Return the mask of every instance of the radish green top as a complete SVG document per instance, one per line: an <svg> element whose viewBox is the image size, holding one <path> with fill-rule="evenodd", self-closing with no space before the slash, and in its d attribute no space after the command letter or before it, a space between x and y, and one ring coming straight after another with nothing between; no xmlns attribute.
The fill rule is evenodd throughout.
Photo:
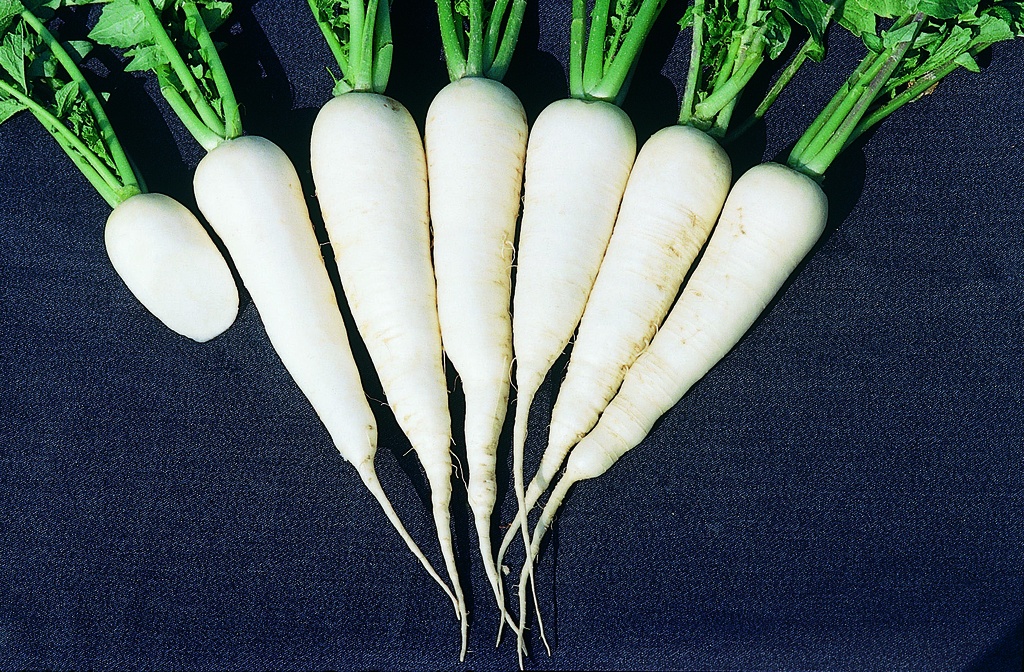
<svg viewBox="0 0 1024 672"><path fill-rule="evenodd" d="M464 77L477 77L482 76L499 81L504 78L517 42L528 0L437 0L440 27L444 52L450 78L455 81Z"/></svg>
<svg viewBox="0 0 1024 672"><path fill-rule="evenodd" d="M688 75L680 109L679 122L705 131L717 138L724 137L736 104L743 91L765 60L777 58L789 43L793 21L808 32L808 37L756 114L760 117L806 58L820 61L824 54L824 33L834 10L820 0L695 0L680 22L682 28L692 27L692 42Z"/></svg>
<svg viewBox="0 0 1024 672"><path fill-rule="evenodd" d="M126 50L125 54L130 60L125 71L153 71L158 77L161 93L188 130L203 147L209 151L222 142L243 135L237 101L210 33L225 22L231 11L231 3L214 0L113 0L104 4L102 12L89 37L98 43Z"/></svg>
<svg viewBox="0 0 1024 672"><path fill-rule="evenodd" d="M595 0L589 16L589 31L587 25L586 0L573 0L570 30L569 77L569 93L572 98L584 100L600 100L619 104L624 96L628 82L647 36L667 0L616 0L612 8L612 0Z"/></svg>
<svg viewBox="0 0 1024 672"><path fill-rule="evenodd" d="M61 4L60 0L21 2L17 0L0 0L0 124L22 110L32 113L56 140L105 201L112 207L145 190L144 184L131 165L114 132L100 100L77 65L90 51L92 44L87 41L60 42L43 23ZM65 0L64 4L83 4Z"/></svg>
<svg viewBox="0 0 1024 672"><path fill-rule="evenodd" d="M796 144L788 160L790 167L819 180L841 151L862 134L896 110L930 92L939 80L960 67L976 72L980 69L974 57L996 43L1024 35L1024 2L1017 0L994 1L982 0L846 0L839 23L862 38L869 52ZM888 24L879 31L878 23Z"/></svg>
<svg viewBox="0 0 1024 672"><path fill-rule="evenodd" d="M341 77L335 77L334 95L340 95L351 91L383 93L388 83L393 52L390 16L390 0L308 0L309 5L339 67Z"/></svg>

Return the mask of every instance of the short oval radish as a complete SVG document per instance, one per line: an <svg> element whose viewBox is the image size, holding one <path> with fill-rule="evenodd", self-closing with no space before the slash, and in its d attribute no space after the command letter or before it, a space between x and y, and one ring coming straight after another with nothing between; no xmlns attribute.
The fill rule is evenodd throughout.
<svg viewBox="0 0 1024 672"><path fill-rule="evenodd" d="M268 140L254 136L244 136L221 143L201 160L193 179L198 206L230 252L239 273L256 306L275 351L324 424L342 457L353 465L400 535L431 576L455 599L405 529L380 487L374 468L377 435L376 421L365 397L333 286L327 273L295 169L285 153Z"/></svg>
<svg viewBox="0 0 1024 672"><path fill-rule="evenodd" d="M740 340L822 234L827 218L827 199L816 181L786 166L771 163L753 167L737 181L730 193L703 256L660 330L626 375L619 392L605 410L595 428L575 446L535 528L530 553L535 557L545 534L571 485L600 475L644 439L660 416L668 410Z"/></svg>
<svg viewBox="0 0 1024 672"><path fill-rule="evenodd" d="M465 438L469 476L467 489L485 570L500 609L504 610L490 539L490 521L498 487L495 478L497 446L506 414L512 359L512 320L509 312L514 235L519 210L528 130L525 112L519 98L500 82L480 77L465 77L448 84L433 99L426 118L425 138L439 322L444 350L461 378L466 403Z"/></svg>
<svg viewBox="0 0 1024 672"><path fill-rule="evenodd" d="M105 246L112 265L130 290L148 310L172 330L198 342L205 342L224 332L236 320L239 304L238 292L230 270L221 253L193 213L174 199L159 193L143 193L131 197L117 205L108 217L104 232Z"/></svg>
<svg viewBox="0 0 1024 672"><path fill-rule="evenodd" d="M355 91L334 97L321 110L314 124L311 142L311 162L318 197L349 307L377 372L389 404L423 466L430 487L434 521L463 622L463 656L466 644L466 607L456 568L449 510L452 490L451 428L433 269L431 259L426 165L422 140L410 113L396 100L378 93Z"/></svg>

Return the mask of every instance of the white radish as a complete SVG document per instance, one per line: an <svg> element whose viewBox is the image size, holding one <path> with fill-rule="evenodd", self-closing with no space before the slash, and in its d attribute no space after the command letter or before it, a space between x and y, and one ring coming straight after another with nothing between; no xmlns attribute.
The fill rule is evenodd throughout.
<svg viewBox="0 0 1024 672"><path fill-rule="evenodd" d="M336 96L321 109L314 125L311 143L311 163L318 196L348 304L399 425L409 439L425 471L431 494L433 515L441 547L457 599L463 634L462 656L466 650L468 617L455 562L449 507L452 491L451 427L437 307L434 273L431 261L426 164L422 140L410 114L400 103L382 94L355 91Z"/></svg>
<svg viewBox="0 0 1024 672"><path fill-rule="evenodd" d="M117 205L108 217L104 232L106 250L112 264L128 288L151 313L172 330L198 342L205 342L222 333L234 322L239 306L238 292L232 275L220 251L192 212L170 197L156 193L143 193L131 197Z"/></svg>
<svg viewBox="0 0 1024 672"><path fill-rule="evenodd" d="M533 532L530 556L538 555L542 539L570 487L575 483L601 475L647 436L655 423L740 340L822 234L827 218L827 198L814 180L786 166L770 163L752 168L737 181L729 195L706 250L661 329L627 373L619 391L604 412L595 428L574 448Z"/></svg>
<svg viewBox="0 0 1024 672"><path fill-rule="evenodd" d="M512 320L509 312L514 235L519 209L528 131L525 111L517 96L501 83L484 77L464 77L449 84L434 98L427 115L425 133L438 311L443 347L462 381L466 404L465 439L469 476L467 487L484 568L500 609L505 612L492 549L490 523L498 489L495 476L497 446L506 414L512 361Z"/></svg>
<svg viewBox="0 0 1024 672"><path fill-rule="evenodd" d="M549 370L569 342L582 315L610 237L629 172L636 155L636 137L631 121L621 109L611 103L570 98L558 101L545 108L535 122L528 141L523 219L521 224L513 310L513 337L516 366L517 398L513 430L513 478L519 513L516 524L528 546L523 466L528 417L531 404ZM520 631L524 625L525 609L520 610Z"/></svg>
<svg viewBox="0 0 1024 672"><path fill-rule="evenodd" d="M678 290L719 215L731 182L731 165L726 152L709 135L689 126L676 125L657 132L644 144L631 171L611 239L573 345L571 359L552 412L547 448L526 494L526 508L531 510L553 479L568 452L596 423L600 414L617 391L627 370L650 342L678 294Z"/></svg>
<svg viewBox="0 0 1024 672"><path fill-rule="evenodd" d="M414 555L455 603L454 597L407 532L381 488L374 469L377 434L376 423L362 387L341 312L316 239L296 171L285 153L270 141L251 135L223 142L200 162L193 181L198 205L231 254L241 279L252 297L271 342L294 381L313 406L343 458L351 463Z"/></svg>

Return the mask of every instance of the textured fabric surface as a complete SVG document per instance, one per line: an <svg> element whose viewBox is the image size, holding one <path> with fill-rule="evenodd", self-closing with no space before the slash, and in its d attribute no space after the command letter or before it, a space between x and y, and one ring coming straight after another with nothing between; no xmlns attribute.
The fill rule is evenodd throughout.
<svg viewBox="0 0 1024 672"><path fill-rule="evenodd" d="M533 637L530 668L692 670L1021 670L1024 633L1024 373L1024 205L1024 44L998 45L981 74L957 73L928 97L901 111L840 158L825 181L833 210L827 233L770 309L738 346L659 423L650 437L602 478L575 488L536 570L539 601L554 651L550 659ZM461 494L455 497L455 533L473 617L468 660L458 663L458 628L447 600L412 558L275 357L250 300L229 332L202 346L177 336L148 316L107 263L101 235L108 208L31 117L20 114L0 130L0 669L513 669L514 646L493 647L497 620ZM316 110L330 97L330 56L303 1L237 3L236 19L221 35L248 131L280 143L298 166L313 204L307 142ZM190 203L190 175L201 155L145 77L125 73L108 52L88 62L110 94L110 115L152 188ZM826 64L806 67L763 124L733 151L737 169L783 154L855 63L859 46L836 35ZM531 117L564 93L568 0L533 4L506 84L521 95ZM447 82L431 2L394 2L395 60L390 94L404 102L421 125L432 94ZM625 104L642 139L674 120L687 46L671 25L682 9L673 4L650 40ZM380 480L414 536L440 568L421 471L384 404L374 403L380 423ZM560 371L553 373L534 406L526 466L535 466ZM503 484L500 534L514 515L514 499ZM68 38L85 29L84 13L66 27ZM516 574L522 553L514 546L509 565Z"/></svg>

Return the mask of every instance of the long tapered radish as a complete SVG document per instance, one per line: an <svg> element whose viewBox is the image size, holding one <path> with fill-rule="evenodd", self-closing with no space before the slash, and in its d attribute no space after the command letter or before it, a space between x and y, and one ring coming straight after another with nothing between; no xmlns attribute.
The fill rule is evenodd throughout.
<svg viewBox="0 0 1024 672"><path fill-rule="evenodd" d="M451 434L430 244L425 157L419 131L407 110L396 101L374 92L350 92L334 98L322 108L315 123L311 143L311 160L318 197L334 251L343 288L354 319L376 369L389 405L423 465L430 488L433 514L444 558L453 583L464 630L467 624L465 604L455 562L450 516L452 461L450 452Z"/></svg>
<svg viewBox="0 0 1024 672"><path fill-rule="evenodd" d="M517 97L503 85L490 79L460 78L436 95L427 114L425 140L429 178L434 262L441 333L444 350L459 374L466 400L465 439L469 476L467 488L484 567L500 609L504 610L491 544L491 515L497 496L496 468L497 446L506 414L512 362L512 328L509 310L515 225L518 216L528 130L525 113Z"/></svg>
<svg viewBox="0 0 1024 672"><path fill-rule="evenodd" d="M618 389L628 368L646 347L677 296L681 284L718 217L731 183L731 163L718 142L727 130L737 98L765 60L781 52L789 38L789 22L783 12L751 11L739 3L721 3L717 12L704 13L705 0L696 0L691 20L693 24L690 66L677 125L655 133L644 145L631 172L611 241L581 323L569 365L552 413L547 447L526 495L526 506L531 509L551 482L571 447L594 426L599 416ZM814 23L807 44L819 45L824 27ZM751 7L759 8L762 0L754 0Z"/></svg>
<svg viewBox="0 0 1024 672"><path fill-rule="evenodd" d="M431 508L440 545L456 599L456 610L461 623L461 659L465 659L468 643L468 612L456 565L450 510L452 490L451 424L431 252L426 164L423 142L412 116L399 102L382 94L389 79L392 47L389 0L352 0L329 2L309 1L310 8L341 70L332 99L319 111L311 137L311 164L318 197L348 304L393 412L424 468L431 495Z"/></svg>
<svg viewBox="0 0 1024 672"><path fill-rule="evenodd" d="M570 98L554 102L537 117L528 142L523 216L521 225L513 309L513 336L516 370L517 401L513 426L513 476L518 512L514 527L519 529L528 550L529 538L523 467L530 406L548 371L567 345L583 313L609 239L629 173L636 155L636 137L631 121L615 104L625 94L625 83L653 23L663 7L663 0L646 0L641 3L618 4L612 12L610 0L599 0L591 10L590 36L584 57L583 27L586 19L585 3L574 2L571 28L573 48L570 52ZM526 582L521 582L518 644L520 665L524 654L525 598ZM524 574L531 576L528 552ZM546 645L542 624L538 616L538 627ZM617 21L620 30L607 31Z"/></svg>
<svg viewBox="0 0 1024 672"><path fill-rule="evenodd" d="M41 17L17 3L5 19L0 41L9 34L3 71L0 75L0 105L5 111L0 117L3 121L22 109L36 117L112 209L104 229L104 242L112 266L138 301L171 330L201 343L225 331L233 323L238 311L238 292L226 261L194 214L169 196L146 192L144 183L122 147L102 104L77 62L93 46L87 41L77 42L73 58L64 44L49 31ZM20 50L10 48L15 44L22 45Z"/></svg>
<svg viewBox="0 0 1024 672"><path fill-rule="evenodd" d="M712 138L690 126L673 126L658 132L644 145L631 172L615 228L579 328L566 376L560 387L551 418L548 445L525 499L530 509L550 483L569 449L593 427L602 411L618 389L625 372L650 341L670 307L685 276L716 221L731 183L731 166L726 153Z"/></svg>
<svg viewBox="0 0 1024 672"><path fill-rule="evenodd" d="M594 429L573 449L533 532L530 555L537 556L541 541L572 484L604 474L620 457L643 440L659 417L669 409L729 351L747 331L823 232L827 217L827 199L815 180L780 164L762 164L743 174L731 191L704 254L666 320L651 343L626 374L621 387ZM520 581L527 580L525 567Z"/></svg>
<svg viewBox="0 0 1024 672"><path fill-rule="evenodd" d="M515 225L519 215L528 130L525 111L517 96L499 81L509 65L526 7L525 0L495 6L485 23L482 0L472 0L464 35L455 21L455 1L443 0L438 3L439 23L451 82L436 95L427 113L425 135L439 320L444 349L462 381L466 411L464 433L469 476L467 490L484 569L503 619L512 622L506 611L491 542L491 516L497 497L496 469L498 444L507 410L512 360L512 325L509 311Z"/></svg>
<svg viewBox="0 0 1024 672"><path fill-rule="evenodd" d="M268 335L283 364L320 417L341 455L352 465L414 555L457 607L458 601L412 539L386 497L375 473L376 422L365 396L349 344L346 327L314 231L296 171L284 152L267 139L242 135L241 121L231 84L209 32L207 21L214 25L224 21L231 6L222 4L201 13L194 2L160 8L150 0L134 0L105 7L91 35L124 48L123 25L131 25L136 48L129 52L146 65L134 64L136 68L155 68L161 75L161 92L188 131L208 150L193 179L197 204L227 248L265 326ZM185 61L203 63L201 68L190 67ZM174 71L177 79L165 76Z"/></svg>

